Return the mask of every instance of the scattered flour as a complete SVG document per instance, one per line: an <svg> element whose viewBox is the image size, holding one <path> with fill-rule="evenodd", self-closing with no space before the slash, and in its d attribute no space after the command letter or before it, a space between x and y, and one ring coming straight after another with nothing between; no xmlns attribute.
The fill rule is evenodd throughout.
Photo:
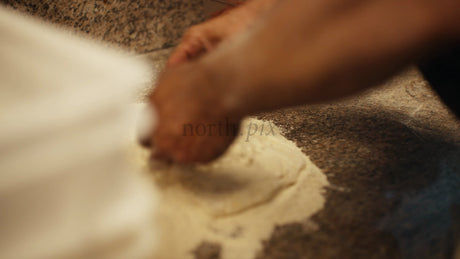
<svg viewBox="0 0 460 259"><path fill-rule="evenodd" d="M154 258L181 259L193 258L193 250L204 241L219 243L222 247L221 259L252 259L261 248L261 241L269 237L275 225L301 221L314 227L314 223L307 220L324 206L323 188L328 185L327 177L301 151L296 145L282 136L279 129L275 127L273 131L262 132L248 139L242 136L237 139L224 156L211 164L192 167L170 166L148 163L149 152L140 148L136 158L141 166L150 173L158 191L159 205L155 219L159 236L158 248ZM242 127L247 127L250 123L261 124L265 122L250 118L245 120Z"/></svg>

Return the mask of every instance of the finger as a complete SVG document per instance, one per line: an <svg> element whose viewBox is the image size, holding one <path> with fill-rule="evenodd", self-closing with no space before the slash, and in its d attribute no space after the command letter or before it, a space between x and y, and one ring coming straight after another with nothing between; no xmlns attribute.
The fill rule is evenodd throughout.
<svg viewBox="0 0 460 259"><path fill-rule="evenodd" d="M146 107L142 106L142 110L139 110L137 121L137 131L136 133L138 142L143 146L148 148L153 146L153 141L152 136L153 136L157 121L157 115L153 106L154 105L147 105Z"/></svg>
<svg viewBox="0 0 460 259"><path fill-rule="evenodd" d="M188 57L187 53L186 48L182 43L171 55L168 60L167 65L169 67L175 66L185 62L187 61Z"/></svg>
<svg viewBox="0 0 460 259"><path fill-rule="evenodd" d="M168 61L167 66L175 66L191 60L195 59L213 48L213 44L209 41L204 32L199 32L196 29L191 31L185 36L180 44L173 53L170 57Z"/></svg>
<svg viewBox="0 0 460 259"><path fill-rule="evenodd" d="M181 43L173 53L170 57L167 63L168 68L169 67L176 66L188 61L194 59L199 56L204 52L205 52L206 48L198 39L190 39Z"/></svg>
<svg viewBox="0 0 460 259"><path fill-rule="evenodd" d="M150 148L154 146L153 141L151 138L147 137L140 137L139 139L139 143L142 144L140 145L146 148Z"/></svg>

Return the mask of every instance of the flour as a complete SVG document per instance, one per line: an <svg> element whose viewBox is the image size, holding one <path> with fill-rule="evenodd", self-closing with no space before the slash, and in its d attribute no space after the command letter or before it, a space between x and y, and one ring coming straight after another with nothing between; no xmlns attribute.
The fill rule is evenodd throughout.
<svg viewBox="0 0 460 259"><path fill-rule="evenodd" d="M203 241L219 243L222 247L221 257L225 259L238 259L253 258L261 247L261 241L269 237L275 225L299 221L303 222L321 209L324 203L323 189L328 183L326 176L306 157L296 145L283 137L276 126L271 133L254 134L250 139L240 135L225 155L211 164L192 167L166 166L157 164L147 165L148 152L144 150L139 159L145 169L150 171L159 194L159 208L155 219L159 233L159 242L155 257L173 259L193 258L192 251ZM250 118L242 124L242 131L251 124L261 124L265 122ZM315 224L309 221L310 226Z"/></svg>

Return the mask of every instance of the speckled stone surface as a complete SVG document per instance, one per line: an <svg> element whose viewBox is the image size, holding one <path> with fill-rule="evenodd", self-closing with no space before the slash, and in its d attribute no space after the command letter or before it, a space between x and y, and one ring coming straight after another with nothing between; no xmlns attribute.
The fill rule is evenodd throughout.
<svg viewBox="0 0 460 259"><path fill-rule="evenodd" d="M39 1L27 0L3 0L8 6L44 19L54 23L66 26L76 32L87 34L94 38L108 42L139 53L143 53L173 46L177 43L186 28L203 20L203 6L204 0L118 0L113 1L101 0L68 1L48 0Z"/></svg>
<svg viewBox="0 0 460 259"><path fill-rule="evenodd" d="M328 190L325 208L313 218L319 225L319 231L312 233L303 231L301 224L296 223L276 228L271 238L264 243L264 248L258 259L288 258L451 258L459 239L460 227L460 123L445 107L416 70L410 70L387 82L382 87L345 101L329 104L291 108L260 115L261 118L272 120L284 129L286 137L296 142L318 167L325 172L331 184Z"/></svg>
<svg viewBox="0 0 460 259"><path fill-rule="evenodd" d="M291 108L257 115L261 118L271 120L285 130L284 135L295 142L327 176L331 184L327 191L326 206L313 218L319 227L316 232L306 231L300 222L276 227L271 237L263 242L263 248L257 259L353 258L451 258L455 251L460 235L460 123L446 108L416 70L411 69L390 80L382 86L356 97L336 103ZM157 70L162 69L169 53L184 29L202 19L200 12L202 1L75 1L71 4L67 1L41 1L46 8L33 1L6 1L21 10L25 10L52 21L64 24L103 40L121 45L128 49L143 53L161 49L145 55ZM198 259L219 258L220 245L213 243L209 246L206 239L193 252Z"/></svg>

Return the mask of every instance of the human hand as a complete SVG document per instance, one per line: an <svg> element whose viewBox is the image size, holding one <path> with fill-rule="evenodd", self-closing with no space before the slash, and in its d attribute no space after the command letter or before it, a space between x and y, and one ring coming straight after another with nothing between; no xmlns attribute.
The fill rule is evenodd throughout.
<svg viewBox="0 0 460 259"><path fill-rule="evenodd" d="M234 140L239 130L240 116L235 115L226 103L226 98L231 96L231 89L224 89L225 84L214 83L207 75L201 65L194 62L170 69L161 76L157 87L150 97L150 102L155 108L158 121L157 126L151 134L150 142L153 152L152 157L159 159L179 163L207 162L220 156Z"/></svg>

